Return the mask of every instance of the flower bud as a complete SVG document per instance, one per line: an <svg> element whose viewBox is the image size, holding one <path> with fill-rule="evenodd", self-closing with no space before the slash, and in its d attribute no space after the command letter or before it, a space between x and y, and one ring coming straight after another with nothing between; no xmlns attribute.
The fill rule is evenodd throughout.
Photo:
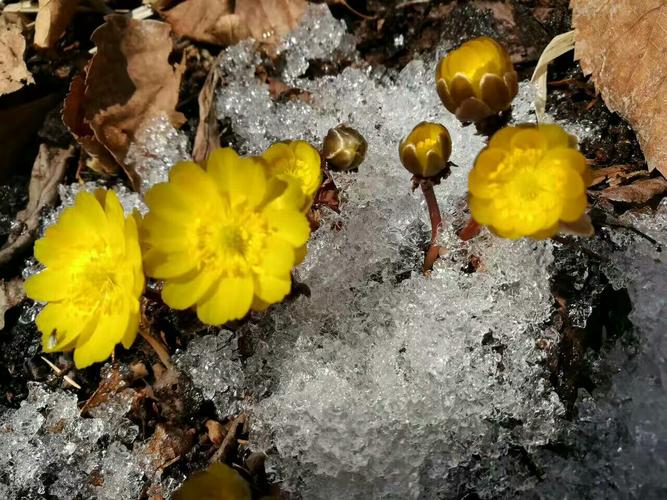
<svg viewBox="0 0 667 500"><path fill-rule="evenodd" d="M423 178L435 177L446 169L451 151L451 139L448 130L442 125L436 123L422 122L416 126L400 144L399 153L401 161L405 168L416 176Z"/></svg>
<svg viewBox="0 0 667 500"><path fill-rule="evenodd" d="M465 43L441 59L436 70L436 84L438 93L445 107L463 122L477 122L506 110L510 108L511 103L518 91L518 78L508 54L500 44L488 37L479 37Z"/></svg>
<svg viewBox="0 0 667 500"><path fill-rule="evenodd" d="M323 149L323 155L329 166L338 171L344 171L356 168L362 163L365 157L367 149L367 142L363 136L355 129L341 123L337 127L330 129L324 140Z"/></svg>

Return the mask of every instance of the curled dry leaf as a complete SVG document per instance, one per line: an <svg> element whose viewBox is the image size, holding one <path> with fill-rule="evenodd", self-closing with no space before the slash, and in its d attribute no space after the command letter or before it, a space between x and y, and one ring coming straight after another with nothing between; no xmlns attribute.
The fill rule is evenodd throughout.
<svg viewBox="0 0 667 500"><path fill-rule="evenodd" d="M98 163L103 171L113 172L115 165L119 165L124 169L136 189L140 181L137 174L124 162L128 149L137 134L142 131L150 120L160 115L166 115L174 127L180 127L185 121L185 117L176 110L184 65L173 67L168 59L173 49L169 24L151 20L136 20L120 15L111 15L106 17L106 23L93 33L92 40L98 48L89 65L85 76L74 80L64 106L63 119L82 146Z"/></svg>
<svg viewBox="0 0 667 500"><path fill-rule="evenodd" d="M206 79L198 97L199 111L199 122L194 141L192 156L195 162L203 162L214 149L220 147L219 126L215 111L214 102L217 88L221 78L221 71L217 59Z"/></svg>
<svg viewBox="0 0 667 500"><path fill-rule="evenodd" d="M663 178L659 177L655 178L638 180L628 185L612 187L608 188L600 193L599 196L612 201L633 204L644 204L654 198L667 192L667 181Z"/></svg>
<svg viewBox="0 0 667 500"><path fill-rule="evenodd" d="M625 117L633 127L638 137L650 170L657 169L667 177L667 135L664 130L667 119L667 40L667 0L571 0L574 26L576 30L575 57L580 60L581 66L585 74L590 74L608 107Z"/></svg>
<svg viewBox="0 0 667 500"><path fill-rule="evenodd" d="M39 8L35 22L34 46L44 49L54 47L58 39L63 35L73 16L79 4L79 0L39 0Z"/></svg>
<svg viewBox="0 0 667 500"><path fill-rule="evenodd" d="M225 0L187 0L168 10L162 10L161 14L172 26L175 32L180 36L215 45L229 45L250 37L260 41L273 42L296 26L299 19L305 10L307 2L303 0L245 0L241 1Z"/></svg>
<svg viewBox="0 0 667 500"><path fill-rule="evenodd" d="M45 207L53 204L57 197L57 189L64 176L68 160L73 156L74 148L63 149L50 147L42 144L34 164L29 185L29 198L27 207L16 215L17 230L9 235L7 241L0 251L0 264L4 264L10 261L16 253L31 244L35 237L39 223L41 210Z"/></svg>
<svg viewBox="0 0 667 500"><path fill-rule="evenodd" d="M15 278L8 281L0 280L0 330L3 330L5 326L5 313L10 309L22 302L25 297L25 293L23 289L23 279L19 278Z"/></svg>
<svg viewBox="0 0 667 500"><path fill-rule="evenodd" d="M33 77L27 67L23 58L26 47L26 42L18 25L8 22L4 17L0 16L0 95L7 94L18 90L28 83L34 83Z"/></svg>

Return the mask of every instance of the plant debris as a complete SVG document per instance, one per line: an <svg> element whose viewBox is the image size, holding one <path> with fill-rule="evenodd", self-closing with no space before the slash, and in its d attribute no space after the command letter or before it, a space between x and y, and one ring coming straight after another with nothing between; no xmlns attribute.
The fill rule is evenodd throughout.
<svg viewBox="0 0 667 500"><path fill-rule="evenodd" d="M667 178L667 136L664 131L667 120L667 67L664 63L667 52L667 38L664 33L667 22L667 3L663 0L619 0L603 2L596 0L572 0L573 24L576 30L575 57L580 61L584 74L591 74L593 80L609 108L625 117L635 129L650 170L657 169Z"/></svg>
<svg viewBox="0 0 667 500"><path fill-rule="evenodd" d="M9 22L5 17L0 16L0 96L17 91L27 84L34 83L34 79L24 60L24 53L26 49L26 42L21 32L21 28L18 24Z"/></svg>

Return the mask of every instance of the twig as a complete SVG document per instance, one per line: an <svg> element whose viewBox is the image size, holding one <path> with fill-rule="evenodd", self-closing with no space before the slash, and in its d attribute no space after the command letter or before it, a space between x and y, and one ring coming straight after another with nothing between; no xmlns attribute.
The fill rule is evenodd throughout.
<svg viewBox="0 0 667 500"><path fill-rule="evenodd" d="M231 452L234 449L238 446L237 438L237 434L239 427L245 424L247 417L246 413L242 413L232 422L220 446L213 455L210 460L210 463L220 462L224 462L228 459Z"/></svg>
<svg viewBox="0 0 667 500"><path fill-rule="evenodd" d="M158 340L142 325L139 329L139 333L142 337L153 349L164 366L168 369L172 369L173 366L170 360L170 356L165 347L162 343Z"/></svg>
<svg viewBox="0 0 667 500"><path fill-rule="evenodd" d="M59 368L53 363L43 356L39 357L59 376L64 372ZM81 390L83 388L79 384L75 382L72 378L67 375L63 375L63 379L69 384L77 389Z"/></svg>

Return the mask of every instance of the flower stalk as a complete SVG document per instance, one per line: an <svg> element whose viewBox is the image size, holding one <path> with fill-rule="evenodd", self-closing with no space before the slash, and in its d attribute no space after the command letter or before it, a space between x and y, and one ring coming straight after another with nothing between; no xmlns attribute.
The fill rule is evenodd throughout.
<svg viewBox="0 0 667 500"><path fill-rule="evenodd" d="M431 225L431 238L429 246L425 256L423 267L423 273L428 273L433 269L433 265L440 255L440 247L437 243L437 238L442 228L442 219L436 196L433 188L435 183L428 179L423 179L419 180L415 179L415 182L418 182L425 198Z"/></svg>

